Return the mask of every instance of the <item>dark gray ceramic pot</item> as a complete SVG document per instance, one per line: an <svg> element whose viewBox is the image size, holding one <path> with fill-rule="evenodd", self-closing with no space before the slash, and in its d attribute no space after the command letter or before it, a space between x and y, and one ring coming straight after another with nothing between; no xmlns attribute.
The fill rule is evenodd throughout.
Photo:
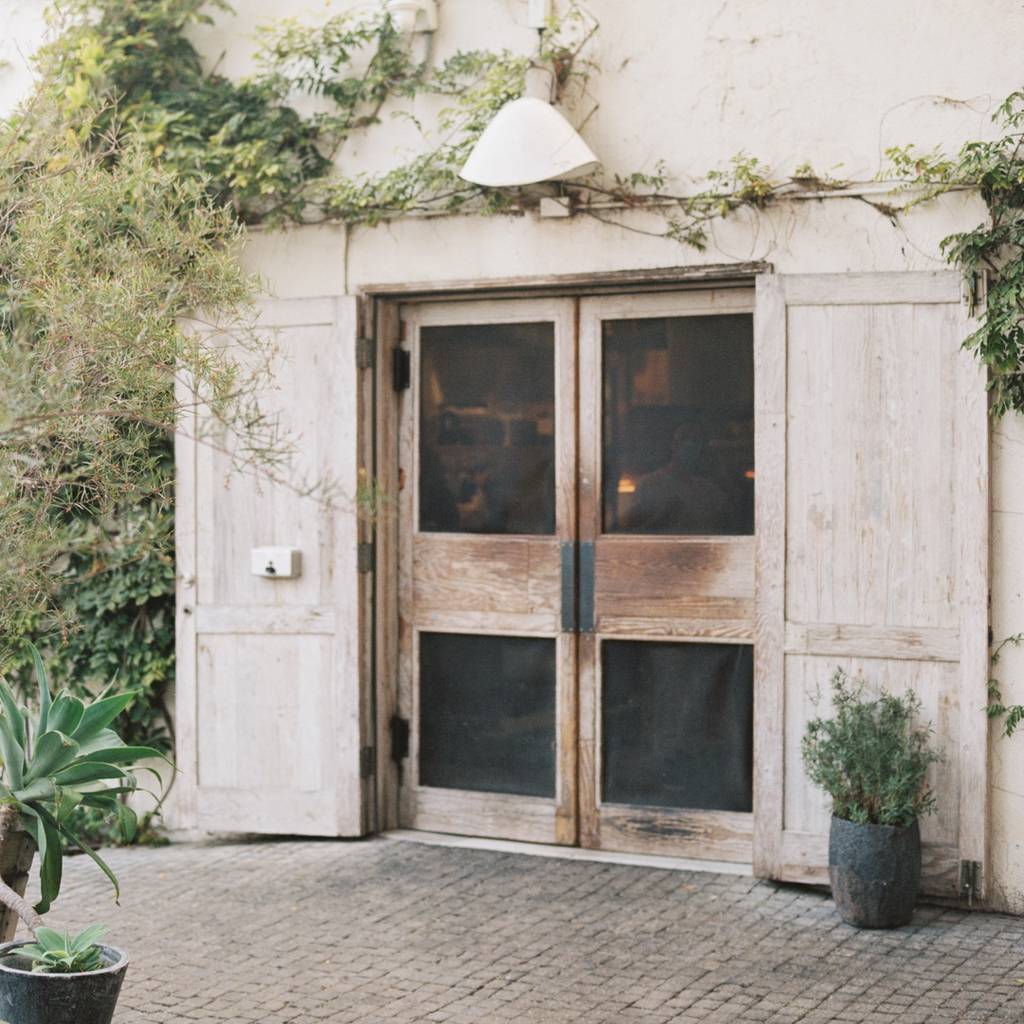
<svg viewBox="0 0 1024 1024"><path fill-rule="evenodd" d="M108 966L98 971L79 974L56 974L32 973L29 961L16 961L17 948L27 943L16 942L0 945L0 1021L9 1024L111 1024L124 975L129 962L126 955L115 947L100 946Z"/></svg>
<svg viewBox="0 0 1024 1024"><path fill-rule="evenodd" d="M834 902L843 921L860 928L892 928L907 924L911 921L919 890L921 865L920 836L917 822L906 828L882 825L860 824L832 817L829 847L829 874Z"/></svg>

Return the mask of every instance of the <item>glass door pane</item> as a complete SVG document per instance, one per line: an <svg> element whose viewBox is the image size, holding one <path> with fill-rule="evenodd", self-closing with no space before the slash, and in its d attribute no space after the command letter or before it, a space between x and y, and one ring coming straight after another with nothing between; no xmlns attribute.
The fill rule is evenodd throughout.
<svg viewBox="0 0 1024 1024"><path fill-rule="evenodd" d="M752 647L748 645L696 643L669 643L605 640L602 645L601 730L603 801L614 803L703 810L752 811L753 683Z"/></svg>
<svg viewBox="0 0 1024 1024"><path fill-rule="evenodd" d="M556 656L554 639L430 633L420 635L419 782L426 786L554 798L556 766Z"/></svg>
<svg viewBox="0 0 1024 1024"><path fill-rule="evenodd" d="M753 535L753 349L752 318L748 315L710 315L706 316L605 320L602 325L603 361L603 532L611 533L702 535Z"/></svg>
<svg viewBox="0 0 1024 1024"><path fill-rule="evenodd" d="M553 534L555 529L555 481L554 324L530 323L431 326L421 329L420 418L419 430L420 531L502 534Z"/></svg>

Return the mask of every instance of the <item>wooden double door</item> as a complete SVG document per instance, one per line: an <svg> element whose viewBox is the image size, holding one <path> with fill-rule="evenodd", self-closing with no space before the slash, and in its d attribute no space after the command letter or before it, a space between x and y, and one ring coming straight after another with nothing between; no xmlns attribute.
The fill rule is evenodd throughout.
<svg viewBox="0 0 1024 1024"><path fill-rule="evenodd" d="M400 396L399 708L410 734L401 774L400 811L402 826L451 833L750 862L752 829L754 509L753 291L726 289L635 296L426 303L401 307L410 385Z"/></svg>

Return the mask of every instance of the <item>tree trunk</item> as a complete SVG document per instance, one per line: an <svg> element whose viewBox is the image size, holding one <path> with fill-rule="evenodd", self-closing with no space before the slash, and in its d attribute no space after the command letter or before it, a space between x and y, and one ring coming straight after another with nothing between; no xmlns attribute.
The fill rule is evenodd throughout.
<svg viewBox="0 0 1024 1024"><path fill-rule="evenodd" d="M24 894L36 849L34 841L28 833L24 831L17 809L9 805L0 806L0 880L20 895ZM17 914L5 905L0 904L0 942L8 942L14 939L19 920Z"/></svg>

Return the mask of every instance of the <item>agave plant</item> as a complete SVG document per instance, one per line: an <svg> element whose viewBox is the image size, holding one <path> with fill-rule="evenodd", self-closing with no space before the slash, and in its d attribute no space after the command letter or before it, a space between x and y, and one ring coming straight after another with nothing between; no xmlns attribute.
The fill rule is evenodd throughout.
<svg viewBox="0 0 1024 1024"><path fill-rule="evenodd" d="M41 927L36 930L36 942L19 947L16 951L17 956L30 960L33 964L32 971L38 973L82 973L99 970L104 966L103 952L97 942L108 932L104 925L94 925L72 937L67 930L62 934L52 929Z"/></svg>
<svg viewBox="0 0 1024 1024"><path fill-rule="evenodd" d="M65 691L52 698L47 672L37 649L29 644L39 689L39 707L34 726L28 709L19 705L9 685L0 677L0 805L14 806L20 814L25 829L34 841L40 858L41 898L34 911L45 914L60 891L62 872L62 838L78 846L98 864L120 896L116 877L104 860L75 833L70 823L72 812L82 805L118 814L125 832L130 836L137 826L134 813L121 798L139 787L132 767L141 759L163 757L157 750L144 746L127 746L110 726L138 694L134 691L114 693L109 688L89 704Z"/></svg>

